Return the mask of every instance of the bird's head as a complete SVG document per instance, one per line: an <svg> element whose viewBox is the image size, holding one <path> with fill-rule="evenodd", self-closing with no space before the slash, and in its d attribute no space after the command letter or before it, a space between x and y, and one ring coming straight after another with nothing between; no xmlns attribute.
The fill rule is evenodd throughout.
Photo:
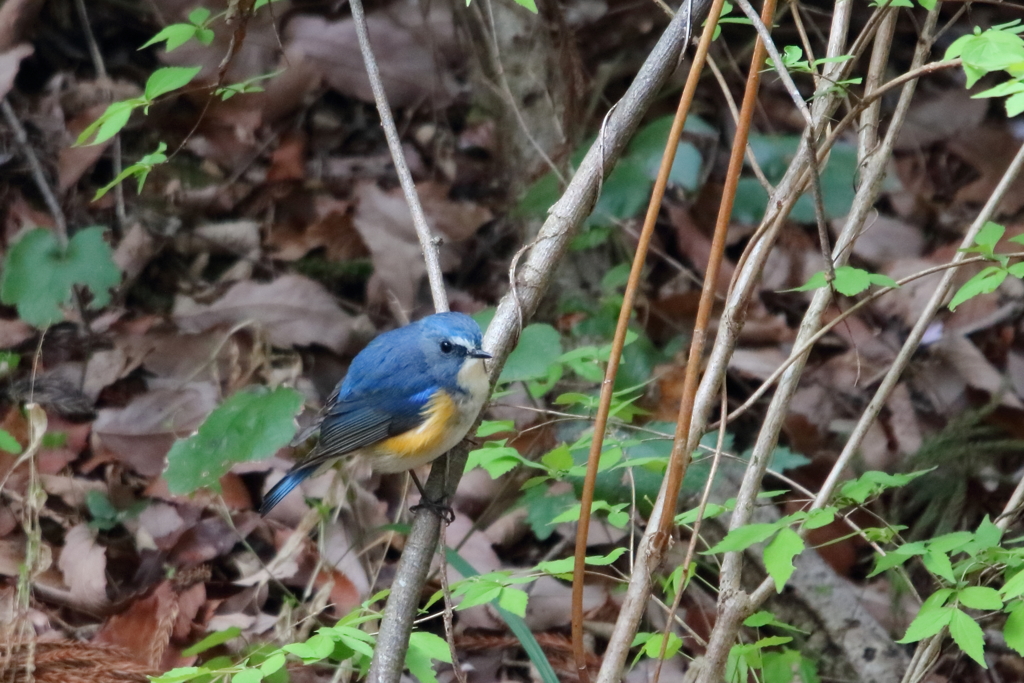
<svg viewBox="0 0 1024 683"><path fill-rule="evenodd" d="M468 315L450 312L431 315L415 323L425 360L433 375L447 385L454 385L459 381L460 371L464 371L468 366L482 365L482 360L491 358L490 354L482 350L482 333L478 324Z"/></svg>

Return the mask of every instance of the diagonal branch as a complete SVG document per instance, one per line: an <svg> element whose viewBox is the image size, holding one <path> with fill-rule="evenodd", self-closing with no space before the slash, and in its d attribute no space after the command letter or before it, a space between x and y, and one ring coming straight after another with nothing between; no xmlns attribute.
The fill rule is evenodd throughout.
<svg viewBox="0 0 1024 683"><path fill-rule="evenodd" d="M575 231L590 213L597 199L601 182L617 161L647 110L656 99L661 88L678 64L684 38L688 30L686 13L679 11L643 64L630 87L609 116L601 142L591 147L561 198L553 205L524 263L515 277L515 288L501 300L484 339L484 346L495 358L490 370L492 382L496 380L508 354L515 345L523 321L536 310ZM400 680L409 639L420 596L439 537L439 518L427 512L415 515L381 624L368 679L372 683L396 683ZM437 498L454 491L464 468L468 445L464 443L435 463L425 487L428 497ZM693 0L694 17L703 16L710 4L709 0Z"/></svg>

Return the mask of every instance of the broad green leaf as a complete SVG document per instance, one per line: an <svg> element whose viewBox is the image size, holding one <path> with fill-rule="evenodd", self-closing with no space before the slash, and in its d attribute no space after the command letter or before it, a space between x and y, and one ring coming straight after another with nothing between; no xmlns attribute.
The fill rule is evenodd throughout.
<svg viewBox="0 0 1024 683"><path fill-rule="evenodd" d="M280 388L272 391L244 391L236 393L210 414L195 434L186 439L176 441L168 454L168 466L164 473L170 492L178 494L188 494L203 486L217 489L219 479L236 463L257 460L267 457L289 443L296 431L295 416L302 407L303 397L292 389Z"/></svg>
<svg viewBox="0 0 1024 683"><path fill-rule="evenodd" d="M811 276L805 284L788 290L782 290L783 292L796 291L808 291L827 287L828 283L825 271L818 271Z"/></svg>
<svg viewBox="0 0 1024 683"><path fill-rule="evenodd" d="M265 677L281 669L286 664L286 656L279 652L272 655L260 664L260 670Z"/></svg>
<svg viewBox="0 0 1024 683"><path fill-rule="evenodd" d="M1005 623L1003 633L1006 644L1022 656L1024 656L1024 602L1018 602L1013 606Z"/></svg>
<svg viewBox="0 0 1024 683"><path fill-rule="evenodd" d="M835 269L835 276L834 285L837 291L846 296L853 296L867 289L870 285L870 274L865 270L848 266L841 266Z"/></svg>
<svg viewBox="0 0 1024 683"><path fill-rule="evenodd" d="M826 507L813 510L809 513L807 518L803 525L803 529L811 530L823 527L832 523L835 519L836 508L832 507Z"/></svg>
<svg viewBox="0 0 1024 683"><path fill-rule="evenodd" d="M857 479L845 482L840 490L839 497L843 499L848 499L857 504L863 504L867 499L877 495L890 488L903 486L935 468L902 474L890 474L878 471L867 471Z"/></svg>
<svg viewBox="0 0 1024 683"><path fill-rule="evenodd" d="M155 683L179 683L196 678L209 672L205 667L196 667L178 667L161 675L151 679Z"/></svg>
<svg viewBox="0 0 1024 683"><path fill-rule="evenodd" d="M60 307L69 303L74 285L87 286L92 294L91 308L100 308L110 301L110 289L120 284L121 273L113 261L111 248L103 239L104 230L100 227L90 227L81 230L72 237L66 249L61 249L52 233L40 228L29 231L8 251L0 281L0 298L5 304L17 306L19 317L24 321L37 327L43 327L60 321L63 317Z"/></svg>
<svg viewBox="0 0 1024 683"><path fill-rule="evenodd" d="M534 323L524 328L516 347L509 356L499 378L499 382L507 382L546 378L548 374L548 367L557 362L562 353L561 336L555 328L550 325L542 323Z"/></svg>
<svg viewBox="0 0 1024 683"><path fill-rule="evenodd" d="M136 101L129 101L115 102L110 104L105 112L79 136L78 144L81 144L90 137L93 130L97 133L92 140L90 144L94 145L102 143L112 138L121 131L128 122L132 113L140 104Z"/></svg>
<svg viewBox="0 0 1024 683"><path fill-rule="evenodd" d="M796 569L792 560L804 550L804 543L800 536L790 528L786 527L781 529L774 539L765 548L763 556L766 570L775 583L777 592L781 592L786 583Z"/></svg>
<svg viewBox="0 0 1024 683"><path fill-rule="evenodd" d="M663 633L656 633L646 640L642 652L652 658L658 658L661 653L662 644L665 643L665 653L662 659L668 659L676 655L682 647L682 640L675 634L670 632L666 643Z"/></svg>
<svg viewBox="0 0 1024 683"><path fill-rule="evenodd" d="M567 471L574 466L573 457L566 443L561 445L541 457L541 463L552 470L561 471Z"/></svg>
<svg viewBox="0 0 1024 683"><path fill-rule="evenodd" d="M197 7L188 14L188 21L195 25L200 25L205 23L211 15L211 11L207 8L203 7Z"/></svg>
<svg viewBox="0 0 1024 683"><path fill-rule="evenodd" d="M998 591L990 587L982 586L970 586L960 591L958 595L958 599L960 603L969 608L983 610L1001 610L1003 607L1003 601L1000 597Z"/></svg>
<svg viewBox="0 0 1024 683"><path fill-rule="evenodd" d="M527 9L535 14L538 14L538 9L535 0L515 0L516 4L517 4ZM467 7L469 4L469 0L467 0Z"/></svg>
<svg viewBox="0 0 1024 683"><path fill-rule="evenodd" d="M202 67L165 67L155 70L147 80L145 87L145 97L150 102L165 94L183 87L189 83L201 71Z"/></svg>
<svg viewBox="0 0 1024 683"><path fill-rule="evenodd" d="M950 623L955 608L945 607L926 610L923 606L908 628L904 637L896 642L905 644L919 641L937 634Z"/></svg>
<svg viewBox="0 0 1024 683"><path fill-rule="evenodd" d="M983 668L988 669L984 656L984 635L980 626L966 613L958 609L954 609L949 624L950 635L963 652L973 659Z"/></svg>
<svg viewBox="0 0 1024 683"><path fill-rule="evenodd" d="M760 524L748 524L732 530L720 542L710 549L701 554L712 554L745 550L755 544L766 540L780 530L780 525L772 523L762 523Z"/></svg>

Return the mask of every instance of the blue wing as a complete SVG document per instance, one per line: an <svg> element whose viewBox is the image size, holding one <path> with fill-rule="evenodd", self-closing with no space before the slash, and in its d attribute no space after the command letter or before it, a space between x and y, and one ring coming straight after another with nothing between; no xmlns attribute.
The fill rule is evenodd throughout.
<svg viewBox="0 0 1024 683"><path fill-rule="evenodd" d="M346 392L344 383L326 404L320 426L320 436L318 444L308 458L294 466L266 495L260 509L260 514L266 514L292 490L330 460L417 427L425 420L424 409L438 388L430 386L422 390L404 385L401 392L390 382L381 381L376 390L371 392L355 391Z"/></svg>

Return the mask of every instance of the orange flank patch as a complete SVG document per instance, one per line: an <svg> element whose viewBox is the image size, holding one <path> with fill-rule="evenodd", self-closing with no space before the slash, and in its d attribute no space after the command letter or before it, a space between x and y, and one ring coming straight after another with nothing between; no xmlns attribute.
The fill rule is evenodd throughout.
<svg viewBox="0 0 1024 683"><path fill-rule="evenodd" d="M425 408L427 418L419 427L382 441L373 449L387 452L399 459L421 460L426 461L434 458L449 447L451 425L458 420L458 410L456 404L447 392L438 391Z"/></svg>

